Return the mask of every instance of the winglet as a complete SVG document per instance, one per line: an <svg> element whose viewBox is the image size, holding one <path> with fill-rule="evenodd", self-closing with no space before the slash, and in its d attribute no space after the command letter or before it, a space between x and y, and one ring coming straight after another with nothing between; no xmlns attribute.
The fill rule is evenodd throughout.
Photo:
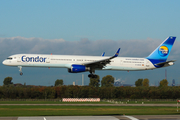
<svg viewBox="0 0 180 120"><path fill-rule="evenodd" d="M112 57L117 57L119 55L120 49L121 48L119 48L115 55Z"/></svg>
<svg viewBox="0 0 180 120"><path fill-rule="evenodd" d="M103 52L101 56L104 56L105 55L105 51L104 54Z"/></svg>

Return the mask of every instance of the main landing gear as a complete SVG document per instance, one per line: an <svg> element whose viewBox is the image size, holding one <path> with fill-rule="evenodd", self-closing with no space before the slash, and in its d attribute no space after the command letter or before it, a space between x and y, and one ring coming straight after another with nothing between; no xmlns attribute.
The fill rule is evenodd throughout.
<svg viewBox="0 0 180 120"><path fill-rule="evenodd" d="M97 78L97 75L91 73L91 74L88 75L89 78Z"/></svg>
<svg viewBox="0 0 180 120"><path fill-rule="evenodd" d="M90 73L88 76L90 78L97 78L98 77L95 73L94 75L95 71L96 70L92 69L91 68Z"/></svg>
<svg viewBox="0 0 180 120"><path fill-rule="evenodd" d="M18 67L20 70L19 69L20 72L21 77L23 75L22 70L22 66L18 66Z"/></svg>

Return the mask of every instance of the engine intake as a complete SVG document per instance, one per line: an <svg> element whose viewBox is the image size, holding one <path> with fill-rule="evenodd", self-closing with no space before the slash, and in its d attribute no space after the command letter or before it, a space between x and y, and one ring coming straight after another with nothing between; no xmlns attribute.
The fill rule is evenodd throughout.
<svg viewBox="0 0 180 120"><path fill-rule="evenodd" d="M68 72L72 73L76 73L81 72L89 71L89 67L88 67L81 65L72 65L70 69L68 69Z"/></svg>

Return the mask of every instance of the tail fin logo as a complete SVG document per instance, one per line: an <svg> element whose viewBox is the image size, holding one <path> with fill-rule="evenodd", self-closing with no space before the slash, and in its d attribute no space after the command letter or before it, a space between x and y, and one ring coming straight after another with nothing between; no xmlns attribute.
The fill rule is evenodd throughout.
<svg viewBox="0 0 180 120"><path fill-rule="evenodd" d="M159 49L159 55L164 57L164 56L168 55L169 52L168 47L164 46L161 46Z"/></svg>

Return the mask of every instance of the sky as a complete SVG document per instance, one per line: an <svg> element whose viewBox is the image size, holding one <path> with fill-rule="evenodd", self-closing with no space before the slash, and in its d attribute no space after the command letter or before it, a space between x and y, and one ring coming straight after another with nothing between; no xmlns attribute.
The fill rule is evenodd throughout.
<svg viewBox="0 0 180 120"><path fill-rule="evenodd" d="M167 78L169 83L171 83L172 79L175 79L176 84L180 84L179 67L180 69L180 53L179 48L180 42L179 38L180 30L180 14L179 0L151 0L147 1L141 0L80 0L25 0L0 0L0 61L2 61L11 55L22 53L56 54L65 55L92 55L99 56L105 51L107 56L111 56L116 52L118 48L121 48L119 57L146 57L165 39L169 36L176 36L177 38L168 59L177 60L174 66L152 70L144 71L96 71L96 74L100 75L100 79L107 75L111 75L117 79L119 79L126 84L134 84L137 79L142 78L148 78L150 81L150 85L158 85L158 82L165 78L165 68L167 71ZM0 85L3 85L4 78L9 76L13 78L13 83L20 83L30 85L42 85L49 86L54 84L56 79L63 79L65 85L71 85L74 81L81 85L82 83L81 78L83 73L85 77L85 85L89 84L88 72L75 74L71 73L68 73L67 69L63 68L29 68L23 67L23 76L19 76L19 69L16 67L11 67L0 64Z"/></svg>

